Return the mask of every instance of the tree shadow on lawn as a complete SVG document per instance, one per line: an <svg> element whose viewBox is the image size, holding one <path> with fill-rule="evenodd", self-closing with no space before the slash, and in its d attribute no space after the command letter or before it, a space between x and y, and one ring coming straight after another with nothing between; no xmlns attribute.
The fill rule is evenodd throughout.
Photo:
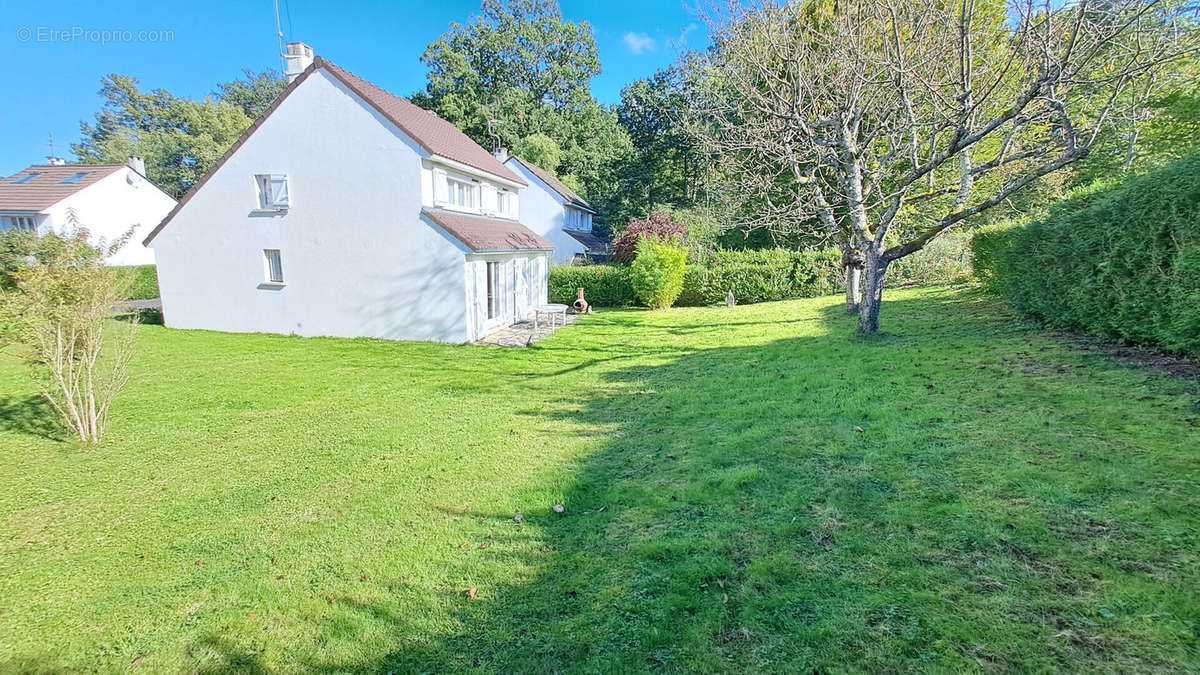
<svg viewBox="0 0 1200 675"><path fill-rule="evenodd" d="M0 397L0 430L10 431L22 434L38 436L57 441L67 440L67 435L58 415L42 396L32 396L12 396Z"/></svg>
<svg viewBox="0 0 1200 675"><path fill-rule="evenodd" d="M546 504L530 505L519 524L507 513L472 513L500 534L483 556L529 569L532 576L518 585L479 585L474 602L459 587L445 590L455 630L425 643L406 642L378 662L320 662L315 669L398 671L543 671L878 669L1187 669L1196 607L1187 601L1195 549L1170 538L1187 531L1187 487L1197 476L1178 477L1188 445L1200 446L1200 433L1148 402L1131 401L1131 387L1146 386L1137 373L1058 368L1067 356L1054 343L998 315L995 306L975 296L956 295L887 302L884 311L892 334L866 340L853 336L853 320L835 306L825 312L829 335L693 352L662 365L619 369L571 420L616 430L599 450L580 460L561 517ZM396 611L344 601L346 611L394 618L400 640L407 629ZM505 551L505 537L535 536L543 545L523 557ZM1143 445L1137 430L1151 424L1168 427ZM1107 427L1118 403L1130 433ZM1147 504L1147 485L1155 485L1154 505Z"/></svg>

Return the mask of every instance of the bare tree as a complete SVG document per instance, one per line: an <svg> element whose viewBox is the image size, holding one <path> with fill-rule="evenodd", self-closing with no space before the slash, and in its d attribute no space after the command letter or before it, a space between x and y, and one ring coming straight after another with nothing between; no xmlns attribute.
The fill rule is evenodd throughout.
<svg viewBox="0 0 1200 675"><path fill-rule="evenodd" d="M847 272L847 310L859 313L858 332L876 333L885 278L890 263L922 249L932 239L1087 155L1103 129L1132 97L1121 95L1154 74L1167 61L1196 54L1194 19L1167 0L1082 0L1064 5L1047 0L956 0L952 1L884 0L745 4L737 1L705 8L715 41L698 79L704 83L697 104L701 123L692 127L709 152L722 156L734 193L755 203L754 224L814 229L842 248Z"/></svg>
<svg viewBox="0 0 1200 675"><path fill-rule="evenodd" d="M110 404L127 381L127 372L133 353L133 331L129 322L112 321L114 304L125 299L129 278L113 268L100 265L103 251L88 242L86 230L62 236L51 234L44 237L54 245L40 247L49 251L43 260L36 259L12 273L16 288L0 292L0 342L21 346L43 397L61 417L66 426L83 442L96 443L103 438Z"/></svg>

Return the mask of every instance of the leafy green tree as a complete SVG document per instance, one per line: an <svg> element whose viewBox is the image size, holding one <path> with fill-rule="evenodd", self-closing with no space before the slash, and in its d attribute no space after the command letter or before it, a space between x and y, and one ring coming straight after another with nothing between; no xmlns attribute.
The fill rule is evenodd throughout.
<svg viewBox="0 0 1200 675"><path fill-rule="evenodd" d="M143 93L136 78L114 74L102 79L105 104L92 123L81 123L81 141L71 148L83 163L122 163L132 154L145 158L148 177L173 196L180 196L199 180L266 108L282 88L282 78L269 72L256 74L247 72L246 78L218 85L221 93L199 101L176 96L162 88Z"/></svg>
<svg viewBox="0 0 1200 675"><path fill-rule="evenodd" d="M514 154L550 172L556 172L562 161L563 153L557 142L553 138L541 133L527 136L517 141L513 148Z"/></svg>
<svg viewBox="0 0 1200 675"><path fill-rule="evenodd" d="M287 79L277 71L270 69L256 73L248 69L243 69L243 78L219 84L215 95L221 100L238 106L249 119L256 120L268 109L287 86Z"/></svg>
<svg viewBox="0 0 1200 675"><path fill-rule="evenodd" d="M623 205L637 215L644 215L657 205L687 207L696 203L708 164L700 152L699 145L683 126L683 121L689 114L689 91L681 67L671 67L657 72L650 77L637 80L625 87L617 111L619 121L630 137L634 150L622 174L627 202Z"/></svg>
<svg viewBox="0 0 1200 675"><path fill-rule="evenodd" d="M480 13L464 24L452 24L449 31L427 48L421 60L428 68L426 89L413 95L415 103L438 113L486 148L507 147L540 165L552 155L539 161L526 156L546 149L545 138L553 140L562 155L555 172L603 210L619 199L618 166L631 151L631 142L612 109L598 103L590 94L590 80L601 72L598 51L590 24L565 21L555 0L484 0Z"/></svg>

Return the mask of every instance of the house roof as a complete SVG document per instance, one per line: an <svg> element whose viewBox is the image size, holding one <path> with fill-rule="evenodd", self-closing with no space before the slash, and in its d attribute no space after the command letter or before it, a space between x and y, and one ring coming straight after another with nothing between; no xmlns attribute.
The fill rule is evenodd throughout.
<svg viewBox="0 0 1200 675"><path fill-rule="evenodd" d="M451 123L403 98L396 96L377 86L317 56L313 66L324 68L371 105L431 154L447 158L487 173L523 185L527 183Z"/></svg>
<svg viewBox="0 0 1200 675"><path fill-rule="evenodd" d="M608 242L601 238L589 232L576 231L572 230L564 229L565 233L586 247L590 251L607 251L610 247Z"/></svg>
<svg viewBox="0 0 1200 675"><path fill-rule="evenodd" d="M143 243L147 246L188 202L284 101L289 95L317 70L325 70L348 88L432 155L445 158L519 185L526 185L525 181L449 122L403 98L398 97L318 56L311 65L285 88L276 99L209 170L179 201L175 207L145 239Z"/></svg>
<svg viewBox="0 0 1200 675"><path fill-rule="evenodd" d="M528 161L514 155L507 161L516 161L562 197L571 205L590 212L596 215L597 212L590 204L550 172Z"/></svg>
<svg viewBox="0 0 1200 675"><path fill-rule="evenodd" d="M6 178L0 180L0 211L24 211L37 212L42 211L127 166L123 164L62 164L58 165L35 165ZM62 182L78 175L84 174L73 182ZM32 174L37 174L34 178L19 182Z"/></svg>
<svg viewBox="0 0 1200 675"><path fill-rule="evenodd" d="M553 244L516 221L484 217L458 213L435 209L423 209L423 214L438 226L476 253L492 251L525 250L548 250L554 248Z"/></svg>

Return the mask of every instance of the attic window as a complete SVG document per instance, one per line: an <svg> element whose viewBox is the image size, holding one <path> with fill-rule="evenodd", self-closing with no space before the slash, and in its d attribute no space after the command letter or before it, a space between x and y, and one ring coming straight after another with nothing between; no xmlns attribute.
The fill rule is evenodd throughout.
<svg viewBox="0 0 1200 675"><path fill-rule="evenodd" d="M287 174L259 174L255 176L258 189L259 203L259 208L266 210L280 210L290 208L290 196Z"/></svg>
<svg viewBox="0 0 1200 675"><path fill-rule="evenodd" d="M73 184L77 183L87 176L89 174L86 172L80 172L68 177L61 180L60 183L63 184Z"/></svg>
<svg viewBox="0 0 1200 675"><path fill-rule="evenodd" d="M32 172L15 180L13 184L21 184L28 183L42 174L39 172Z"/></svg>
<svg viewBox="0 0 1200 675"><path fill-rule="evenodd" d="M477 209L479 200L478 195L479 188L478 184L473 181L466 181L453 178L447 178L449 199L448 200L451 205L467 209Z"/></svg>

